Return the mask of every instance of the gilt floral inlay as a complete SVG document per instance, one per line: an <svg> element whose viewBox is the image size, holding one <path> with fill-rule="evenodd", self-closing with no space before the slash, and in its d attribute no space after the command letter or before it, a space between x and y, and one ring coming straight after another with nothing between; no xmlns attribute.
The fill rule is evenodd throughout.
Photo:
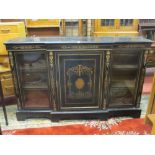
<svg viewBox="0 0 155 155"><path fill-rule="evenodd" d="M94 72L93 69L93 67L87 67L89 66L78 64L80 65L77 65L73 67L68 68L66 73L67 77L67 84L68 92L67 94L68 98L88 98L92 97L93 93L92 92L93 78L92 80L93 76L92 76Z"/></svg>

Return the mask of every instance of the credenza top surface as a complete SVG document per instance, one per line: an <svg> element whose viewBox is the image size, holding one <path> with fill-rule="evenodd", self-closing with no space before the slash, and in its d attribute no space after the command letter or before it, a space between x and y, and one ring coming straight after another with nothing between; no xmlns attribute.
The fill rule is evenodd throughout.
<svg viewBox="0 0 155 155"><path fill-rule="evenodd" d="M28 37L24 38L18 38L10 40L4 44L8 45L23 44L126 44L131 43L135 44L138 43L143 44L143 43L147 44L151 44L152 42L152 41L143 37Z"/></svg>

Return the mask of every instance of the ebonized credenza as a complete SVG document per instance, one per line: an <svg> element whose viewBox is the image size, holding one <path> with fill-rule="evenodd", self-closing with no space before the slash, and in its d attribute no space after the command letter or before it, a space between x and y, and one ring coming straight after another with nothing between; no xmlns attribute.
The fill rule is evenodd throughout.
<svg viewBox="0 0 155 155"><path fill-rule="evenodd" d="M63 119L106 119L113 116L126 116L139 117L141 112L140 108L140 103L145 71L145 65L147 62L147 56L150 50L151 41L140 37L31 37L27 38L22 38L11 40L6 43L6 47L9 52L10 62L14 80L15 90L18 100L17 120L24 120L27 118L32 118L45 117L55 121Z"/></svg>

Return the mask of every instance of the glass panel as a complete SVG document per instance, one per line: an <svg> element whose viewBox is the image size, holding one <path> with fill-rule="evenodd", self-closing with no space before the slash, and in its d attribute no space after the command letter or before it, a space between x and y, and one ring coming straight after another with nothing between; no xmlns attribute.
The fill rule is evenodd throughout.
<svg viewBox="0 0 155 155"><path fill-rule="evenodd" d="M49 107L48 92L48 70L47 65L46 54L45 54L41 52L34 52L28 53L30 52L25 52L23 53L17 54L16 57L18 63L17 67L18 69L18 73L20 78L22 97L21 97L23 101L25 108L35 107L36 108L45 107Z"/></svg>
<svg viewBox="0 0 155 155"><path fill-rule="evenodd" d="M135 89L137 74L137 70L124 70L112 69L112 74L110 88L110 106L114 106L129 105L133 104L134 91Z"/></svg>
<svg viewBox="0 0 155 155"><path fill-rule="evenodd" d="M121 19L120 21L120 25L123 26L132 26L133 22L133 19Z"/></svg>
<svg viewBox="0 0 155 155"><path fill-rule="evenodd" d="M101 26L114 26L114 19L101 19Z"/></svg>
<svg viewBox="0 0 155 155"><path fill-rule="evenodd" d="M155 19L140 19L139 22L140 20L140 24L145 23L150 23L148 24L153 23L151 24L155 23Z"/></svg>
<svg viewBox="0 0 155 155"><path fill-rule="evenodd" d="M48 87L48 81L47 77L48 77L47 71L47 67L46 63L45 54L39 53L26 53L22 54L18 54L17 57L19 72L21 80L21 81L23 88L30 88L34 89L36 88L43 89L41 88L47 89Z"/></svg>
<svg viewBox="0 0 155 155"><path fill-rule="evenodd" d="M111 82L113 87L129 87L133 88L135 86L136 82L137 70L136 71L134 70L121 70L121 71L117 69L112 69L112 73Z"/></svg>
<svg viewBox="0 0 155 155"><path fill-rule="evenodd" d="M66 30L66 36L78 36L79 21L78 19L77 19L67 19L65 20Z"/></svg>
<svg viewBox="0 0 155 155"><path fill-rule="evenodd" d="M45 108L47 107L48 109L49 105L48 94L48 90L24 90L23 96L24 106L26 108L37 108L35 107L40 108Z"/></svg>
<svg viewBox="0 0 155 155"><path fill-rule="evenodd" d="M109 108L110 107L122 106L125 105L123 106L127 105L131 105L133 102L134 90L135 89L126 87L122 88L118 87L114 88L116 87L111 87L110 92L110 97L111 95L110 100Z"/></svg>
<svg viewBox="0 0 155 155"><path fill-rule="evenodd" d="M137 80L139 64L140 54L136 51L132 53L133 52L128 52L133 54L128 54L121 52L117 52L116 50L116 54L112 54L111 57L111 67L110 90L110 102L109 107L126 106L128 106L134 104L134 99L135 91Z"/></svg>
<svg viewBox="0 0 155 155"><path fill-rule="evenodd" d="M112 54L111 59L113 69L114 68L119 68L117 69L122 68L134 68L132 69L139 67L137 66L139 62L139 52L135 52L134 54L121 54L123 53Z"/></svg>
<svg viewBox="0 0 155 155"><path fill-rule="evenodd" d="M31 88L33 89L34 88L47 89L48 87L47 82L48 84L47 72L45 71L39 72L35 72L36 71L32 72L22 72L21 76L23 88L28 88L26 89Z"/></svg>
<svg viewBox="0 0 155 155"><path fill-rule="evenodd" d="M83 23L82 32L83 30L82 34L83 32L83 36L87 36L87 20L82 20Z"/></svg>
<svg viewBox="0 0 155 155"><path fill-rule="evenodd" d="M20 70L29 71L38 71L47 69L46 61L45 56L45 54L38 52L33 52L29 53L17 54L17 61L19 65L20 66L18 66Z"/></svg>

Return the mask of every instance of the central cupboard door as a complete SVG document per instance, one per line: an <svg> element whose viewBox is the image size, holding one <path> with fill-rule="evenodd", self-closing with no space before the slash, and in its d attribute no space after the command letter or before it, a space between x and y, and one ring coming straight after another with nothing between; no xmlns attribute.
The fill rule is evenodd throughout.
<svg viewBox="0 0 155 155"><path fill-rule="evenodd" d="M79 52L73 51L71 52L67 51L65 52L55 52L56 68L57 72L56 76L57 100L58 105L57 109L60 110L70 109L74 110L81 109L98 109L102 107L103 93L103 82L104 74L103 76L104 68L104 52L96 52L98 51L92 52L81 51Z"/></svg>

